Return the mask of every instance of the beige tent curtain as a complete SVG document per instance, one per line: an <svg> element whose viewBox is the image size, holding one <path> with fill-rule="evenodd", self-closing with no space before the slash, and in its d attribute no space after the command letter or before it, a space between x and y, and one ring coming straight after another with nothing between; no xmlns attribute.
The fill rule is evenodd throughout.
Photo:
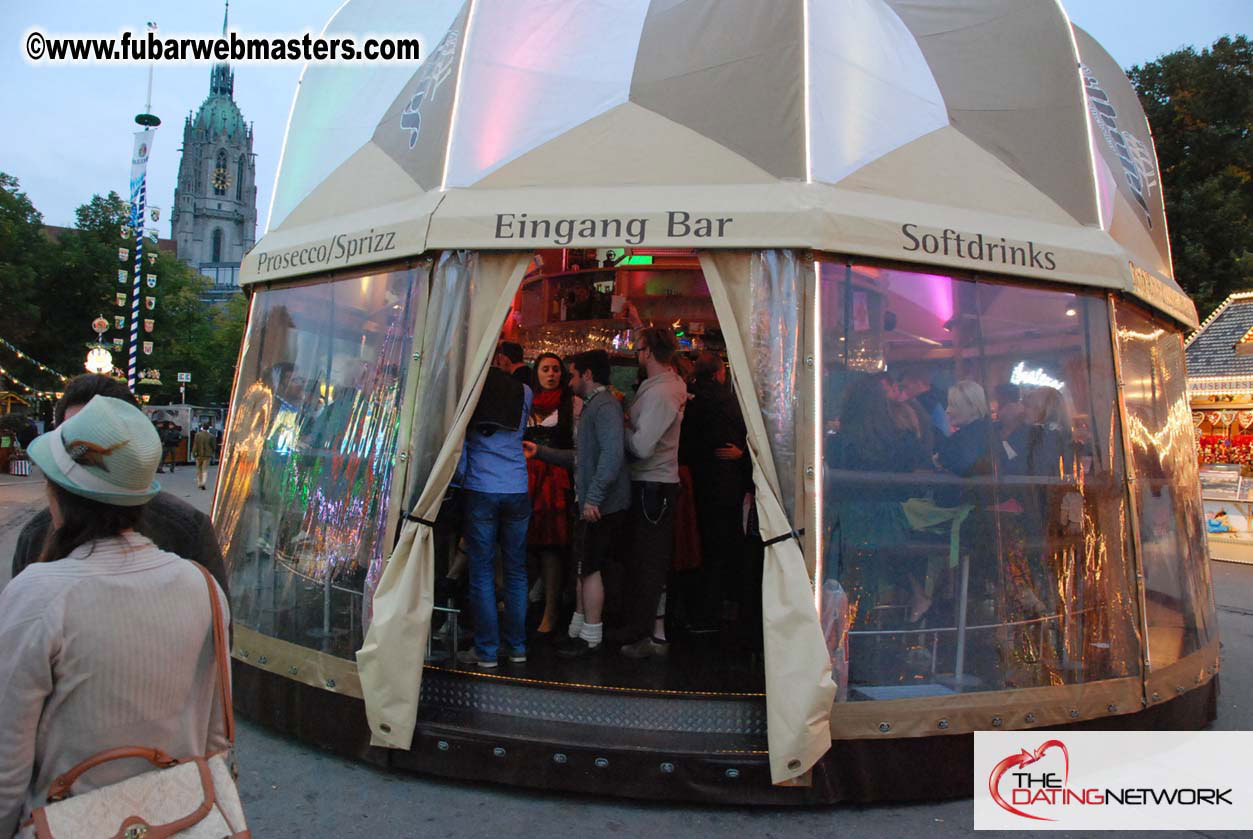
<svg viewBox="0 0 1253 839"><path fill-rule="evenodd" d="M761 533L765 542L794 531L786 509L792 508L792 493L783 487L793 481L797 442L795 433L785 428L785 415L798 410L795 391L780 393L778 377L764 375L771 359L795 369L798 341L779 342L780 331L792 334L801 319L800 307L811 266L794 251L728 251L701 253L701 263L727 345L732 372L748 432ZM829 719L836 690L801 546L796 538L787 538L766 547L762 589L769 753L773 783L785 783L805 774L831 746ZM781 444L772 448L772 438Z"/></svg>
<svg viewBox="0 0 1253 839"><path fill-rule="evenodd" d="M414 469L431 466L411 515L433 522L458 462L466 430L502 326L532 255L451 252L442 254L432 277L431 300L424 323L415 436ZM408 520L373 593L373 619L357 657L372 745L408 750L414 733L425 652L433 604L434 562L434 535L431 527ZM426 341L427 334L444 336Z"/></svg>

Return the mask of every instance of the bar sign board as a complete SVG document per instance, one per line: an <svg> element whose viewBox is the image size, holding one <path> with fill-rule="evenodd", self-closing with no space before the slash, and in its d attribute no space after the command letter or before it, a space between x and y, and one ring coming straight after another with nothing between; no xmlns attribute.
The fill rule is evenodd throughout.
<svg viewBox="0 0 1253 839"><path fill-rule="evenodd" d="M178 372L177 375L177 381L180 383L191 383L191 374L188 372Z"/></svg>

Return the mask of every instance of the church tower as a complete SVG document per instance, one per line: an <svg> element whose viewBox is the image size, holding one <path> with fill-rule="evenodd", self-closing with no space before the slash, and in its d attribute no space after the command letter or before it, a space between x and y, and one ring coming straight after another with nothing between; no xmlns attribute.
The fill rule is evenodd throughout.
<svg viewBox="0 0 1253 839"><path fill-rule="evenodd" d="M209 296L220 301L238 290L238 275L243 256L256 242L256 192L252 126L246 123L233 97L233 72L226 63L212 67L209 94L193 117L190 113L184 123L183 143L171 219L172 233L178 258L209 278L214 283ZM227 33L227 23L224 17L223 34Z"/></svg>

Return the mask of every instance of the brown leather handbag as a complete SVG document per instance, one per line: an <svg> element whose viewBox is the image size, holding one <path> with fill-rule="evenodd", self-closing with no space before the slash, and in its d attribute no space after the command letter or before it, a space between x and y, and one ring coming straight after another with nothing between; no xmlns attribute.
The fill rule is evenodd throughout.
<svg viewBox="0 0 1253 839"><path fill-rule="evenodd" d="M224 621L213 578L202 566L196 565L206 579L211 607L216 666L225 720L229 750L212 755L175 758L155 748L123 747L97 753L59 777L50 785L47 805L34 811L17 835L19 839L184 839L250 839L232 769L234 727ZM71 797L71 787L83 773L101 764L124 758L144 758L158 768L114 784Z"/></svg>

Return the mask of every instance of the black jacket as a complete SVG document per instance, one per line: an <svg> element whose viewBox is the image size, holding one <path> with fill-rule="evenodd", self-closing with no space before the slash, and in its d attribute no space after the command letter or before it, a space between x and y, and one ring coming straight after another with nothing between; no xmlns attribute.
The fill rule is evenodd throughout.
<svg viewBox="0 0 1253 839"><path fill-rule="evenodd" d="M689 387L692 397L686 405L681 426L679 460L691 469L698 499L722 506L739 504L752 483L752 467L746 439L746 427L736 397L730 388L713 380L699 379ZM745 453L739 460L719 460L714 451L729 443L734 444Z"/></svg>
<svg viewBox="0 0 1253 839"><path fill-rule="evenodd" d="M229 583L221 552L212 523L208 516L170 493L161 492L146 505L137 530L152 540L157 547L201 564L214 576L229 600ZM12 562L12 574L15 576L38 559L51 525L51 514L45 509L34 516L23 528L18 538Z"/></svg>
<svg viewBox="0 0 1253 839"><path fill-rule="evenodd" d="M996 475L1005 472L1006 453L1001 445L999 432L988 418L980 418L962 427L937 443L939 464L946 470L955 475L965 478ZM954 506L965 503L972 503L978 506L989 506L995 502L996 495L990 482L982 482L970 487L954 485L937 492L937 502L943 506Z"/></svg>
<svg viewBox="0 0 1253 839"><path fill-rule="evenodd" d="M522 414L524 406L524 384L519 378L506 373L498 368L490 367L470 422L470 428L480 433L489 434L496 430L512 431L518 429L522 424Z"/></svg>

